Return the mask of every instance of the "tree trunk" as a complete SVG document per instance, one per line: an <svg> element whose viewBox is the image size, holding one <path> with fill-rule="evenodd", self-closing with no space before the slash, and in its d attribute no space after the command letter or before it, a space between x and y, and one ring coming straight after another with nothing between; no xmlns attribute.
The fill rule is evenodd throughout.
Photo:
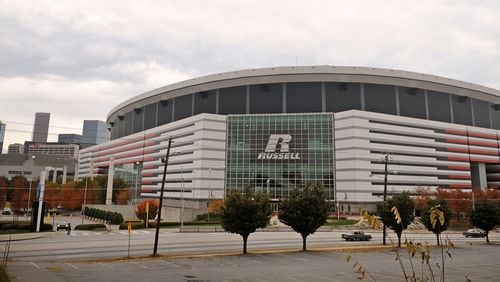
<svg viewBox="0 0 500 282"><path fill-rule="evenodd" d="M398 248L402 247L401 246L401 233L397 233L398 241Z"/></svg>
<svg viewBox="0 0 500 282"><path fill-rule="evenodd" d="M302 235L303 243L303 251L307 251L306 244L307 235L303 234L300 235Z"/></svg>
<svg viewBox="0 0 500 282"><path fill-rule="evenodd" d="M243 254L247 254L247 241L249 234L244 234L246 235L242 235L243 239Z"/></svg>
<svg viewBox="0 0 500 282"><path fill-rule="evenodd" d="M486 231L486 242L489 244L490 243L489 238L489 231Z"/></svg>
<svg viewBox="0 0 500 282"><path fill-rule="evenodd" d="M436 233L437 245L440 246L439 233Z"/></svg>

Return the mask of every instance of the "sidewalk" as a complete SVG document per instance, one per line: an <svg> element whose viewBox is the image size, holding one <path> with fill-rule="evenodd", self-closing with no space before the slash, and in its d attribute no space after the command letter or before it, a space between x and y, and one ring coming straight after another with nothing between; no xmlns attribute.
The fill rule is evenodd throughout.
<svg viewBox="0 0 500 282"><path fill-rule="evenodd" d="M4 234L0 235L0 242L5 242L9 240L9 236L11 241L15 241L28 240L41 238L53 235L55 233L50 231L48 232L32 232L22 233Z"/></svg>

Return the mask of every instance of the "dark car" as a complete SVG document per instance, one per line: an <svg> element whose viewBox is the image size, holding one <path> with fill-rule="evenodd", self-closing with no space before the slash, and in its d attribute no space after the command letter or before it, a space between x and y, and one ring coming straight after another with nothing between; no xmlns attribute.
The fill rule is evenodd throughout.
<svg viewBox="0 0 500 282"><path fill-rule="evenodd" d="M463 232L463 235L468 238L469 237L479 238L480 237L486 237L486 232L482 230L477 228L472 228L474 229L468 229L468 230Z"/></svg>
<svg viewBox="0 0 500 282"><path fill-rule="evenodd" d="M58 232L61 229L68 230L70 228L70 224L68 222L64 221L65 222L59 222L56 224L56 228Z"/></svg>
<svg viewBox="0 0 500 282"><path fill-rule="evenodd" d="M372 236L368 234L366 234L362 231L350 231L350 232L342 234L342 238L346 240L347 241L368 241L373 238L372 237Z"/></svg>

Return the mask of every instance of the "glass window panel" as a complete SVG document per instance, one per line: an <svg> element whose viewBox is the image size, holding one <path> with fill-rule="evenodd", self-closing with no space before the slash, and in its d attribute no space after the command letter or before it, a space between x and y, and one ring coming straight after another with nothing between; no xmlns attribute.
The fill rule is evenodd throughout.
<svg viewBox="0 0 500 282"><path fill-rule="evenodd" d="M237 87L223 88L219 89L219 114L225 114L223 115L232 114L246 114L246 86L239 86Z"/></svg>
<svg viewBox="0 0 500 282"><path fill-rule="evenodd" d="M371 84L364 84L365 109L368 111L383 113L391 114L395 115L397 113L396 108L395 92L395 88L393 85Z"/></svg>
<svg viewBox="0 0 500 282"><path fill-rule="evenodd" d="M428 97L429 119L438 121L451 122L450 104L449 99L449 94L440 92L432 91L428 91Z"/></svg>
<svg viewBox="0 0 500 282"><path fill-rule="evenodd" d="M496 129L500 129L500 105L492 105L490 109L491 113L492 120L493 124L493 128Z"/></svg>
<svg viewBox="0 0 500 282"><path fill-rule="evenodd" d="M133 112L129 112L124 115L124 135L130 135L132 132L133 123L132 125L133 118Z"/></svg>
<svg viewBox="0 0 500 282"><path fill-rule="evenodd" d="M137 108L132 112L134 116L133 121L133 133L139 132L142 131L143 124L144 120L144 108Z"/></svg>
<svg viewBox="0 0 500 282"><path fill-rule="evenodd" d="M175 103L174 112L174 121L179 120L188 117L192 115L192 96L194 95L182 95L184 96L179 96L174 98L174 105Z"/></svg>
<svg viewBox="0 0 500 282"><path fill-rule="evenodd" d="M424 90L415 88L402 87L398 87L400 108L400 115L405 116L417 118L426 119L425 94Z"/></svg>
<svg viewBox="0 0 500 282"><path fill-rule="evenodd" d="M288 113L307 112L322 112L321 82L299 82L297 83L287 83L286 88L286 110Z"/></svg>
<svg viewBox="0 0 500 282"><path fill-rule="evenodd" d="M173 99L168 99L170 100L164 100L159 102L158 106L157 125L160 125L168 123L172 121Z"/></svg>
<svg viewBox="0 0 500 282"><path fill-rule="evenodd" d="M158 104L156 103L152 104L150 104L145 106L144 123L144 130L152 128L156 126L156 122L157 108Z"/></svg>
<svg viewBox="0 0 500 282"><path fill-rule="evenodd" d="M258 85L250 85L250 113L282 113L282 84L260 84Z"/></svg>
<svg viewBox="0 0 500 282"><path fill-rule="evenodd" d="M207 91L199 92L194 94L194 114L205 113L216 113L216 90L209 90L211 91Z"/></svg>
<svg viewBox="0 0 500 282"><path fill-rule="evenodd" d="M489 103L487 102L475 99L472 99L472 101L474 112L474 120L475 126L483 127L487 128L491 128L490 115L489 108L490 110Z"/></svg>
<svg viewBox="0 0 500 282"><path fill-rule="evenodd" d="M469 97L465 96L451 95L452 104L453 108L453 114L454 120L453 118L454 123L468 125L472 125L472 119L471 102Z"/></svg>

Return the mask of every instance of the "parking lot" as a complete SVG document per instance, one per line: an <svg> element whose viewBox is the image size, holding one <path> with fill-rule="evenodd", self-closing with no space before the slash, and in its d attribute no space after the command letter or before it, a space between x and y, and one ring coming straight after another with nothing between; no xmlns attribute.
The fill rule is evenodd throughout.
<svg viewBox="0 0 500 282"><path fill-rule="evenodd" d="M163 257L151 259L122 260L78 261L39 262L17 261L9 262L7 270L13 281L191 281L336 281L359 281L352 265L357 262L367 270L366 276L370 275L379 281L403 281L402 272L398 262L394 260L395 251L383 250L381 251L359 251L351 253L322 251L278 253L253 253L246 255L179 257ZM474 281L498 281L498 269L500 258L500 245L488 245L484 243L461 243L451 250L452 258L446 257L446 281L465 281L466 277ZM440 263L439 249L434 249L432 264ZM419 258L414 258L413 262L418 276L421 270ZM410 271L408 256L402 253L406 271ZM345 261L348 255L352 256L351 262ZM440 272L434 267L435 274Z"/></svg>

